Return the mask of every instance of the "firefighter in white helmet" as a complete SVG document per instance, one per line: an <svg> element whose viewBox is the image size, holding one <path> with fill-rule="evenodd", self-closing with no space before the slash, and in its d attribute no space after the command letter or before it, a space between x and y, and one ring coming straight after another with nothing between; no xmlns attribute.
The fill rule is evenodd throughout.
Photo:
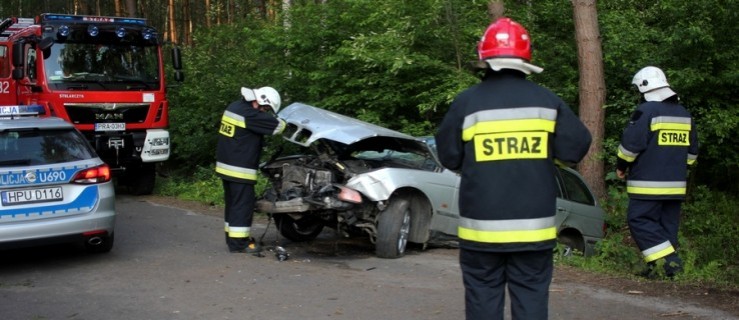
<svg viewBox="0 0 739 320"><path fill-rule="evenodd" d="M445 167L462 173L459 194L460 219L458 229L460 261L465 289L465 313L467 319L503 319L506 286L510 294L512 319L547 319L549 290L553 269L553 251L557 237L555 223L557 189L555 161L572 165L584 158L591 143L591 134L564 101L549 90L528 80L527 74L542 72L541 68L531 64L531 41L525 28L511 19L501 18L487 28L478 46L479 59L486 64L486 73L482 81L459 94L451 104L435 136L440 160Z"/></svg>
<svg viewBox="0 0 739 320"><path fill-rule="evenodd" d="M226 242L231 253L258 253L262 249L250 234L256 197L254 188L257 178L257 171L260 157L264 142L264 135L276 135L282 133L286 125L285 121L276 117L281 105L281 99L279 94L273 87L262 87L257 89L241 88L242 98L228 105L222 116L220 124L216 156L216 172L223 182L225 206L224 214Z"/></svg>
<svg viewBox="0 0 739 320"><path fill-rule="evenodd" d="M653 66L648 66L637 72L631 82L639 89L643 99L636 109L623 132L621 142L618 148L617 176L622 179L627 179L627 192L630 198L628 208L627 218L631 233L641 251L648 268L639 274L653 279L660 274L655 268L657 261L663 260L665 276L672 277L682 270L682 262L677 253L679 220L681 202L685 199L686 189L687 167L696 161L698 153L698 143L696 127L690 114L679 102L678 95L670 88L663 70Z"/></svg>

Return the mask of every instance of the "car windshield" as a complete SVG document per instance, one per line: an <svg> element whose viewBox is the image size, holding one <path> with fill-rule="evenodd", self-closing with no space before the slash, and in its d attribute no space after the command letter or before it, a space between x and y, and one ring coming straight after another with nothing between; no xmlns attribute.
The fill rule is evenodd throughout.
<svg viewBox="0 0 739 320"><path fill-rule="evenodd" d="M95 156L88 143L79 133L74 130L66 129L58 129L56 130L42 130L4 131L0 132L0 167L14 167L19 166L51 164L75 161L89 159Z"/></svg>
<svg viewBox="0 0 739 320"><path fill-rule="evenodd" d="M48 84L53 88L60 90L66 90L80 88L91 90L155 90L159 88L159 74L158 51L157 46L146 46L135 44L111 44L89 43L66 42L64 43L55 43L50 49L50 54L45 58L44 63Z"/></svg>

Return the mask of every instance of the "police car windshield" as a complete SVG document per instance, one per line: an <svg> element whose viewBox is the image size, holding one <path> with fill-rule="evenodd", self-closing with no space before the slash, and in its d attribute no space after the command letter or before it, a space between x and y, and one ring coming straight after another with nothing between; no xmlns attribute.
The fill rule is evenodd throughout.
<svg viewBox="0 0 739 320"><path fill-rule="evenodd" d="M87 142L79 133L72 129L56 129L54 130L21 130L17 131L9 130L0 132L0 167L11 167L29 165L41 165L68 162L89 159L95 157Z"/></svg>

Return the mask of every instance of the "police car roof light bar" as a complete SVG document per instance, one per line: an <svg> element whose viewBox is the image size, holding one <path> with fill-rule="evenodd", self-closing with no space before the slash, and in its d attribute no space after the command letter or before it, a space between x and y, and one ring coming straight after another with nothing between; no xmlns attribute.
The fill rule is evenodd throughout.
<svg viewBox="0 0 739 320"><path fill-rule="evenodd" d="M13 119L17 117L32 116L37 116L46 114L44 107L40 105L13 105L11 106L0 106L0 118L9 118Z"/></svg>

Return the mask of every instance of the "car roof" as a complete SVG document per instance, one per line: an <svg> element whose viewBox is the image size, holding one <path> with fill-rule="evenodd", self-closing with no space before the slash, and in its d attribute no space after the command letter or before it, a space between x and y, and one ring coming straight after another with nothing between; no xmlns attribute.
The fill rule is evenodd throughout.
<svg viewBox="0 0 739 320"><path fill-rule="evenodd" d="M385 137L399 139L414 143L423 143L421 140L409 135L326 110L305 104L301 103L293 103L288 106L279 112L279 117L285 120L291 125L296 127L297 130L284 138L290 141L303 146L308 146L320 139L326 139L342 143L348 145L373 137Z"/></svg>

